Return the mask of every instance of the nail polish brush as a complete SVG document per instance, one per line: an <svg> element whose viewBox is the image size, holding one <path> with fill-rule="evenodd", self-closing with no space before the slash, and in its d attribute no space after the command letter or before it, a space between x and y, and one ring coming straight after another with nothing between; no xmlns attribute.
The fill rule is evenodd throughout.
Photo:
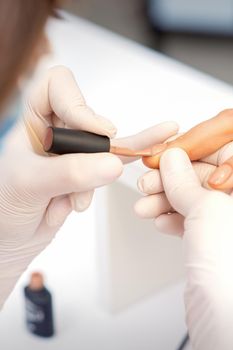
<svg viewBox="0 0 233 350"><path fill-rule="evenodd" d="M78 153L90 153L109 152L116 155L127 156L131 157L144 156L149 156L154 155L153 149L146 149L141 151L137 151L126 148L111 145L111 141L109 137L100 135L93 133L81 130L70 129L53 127L52 126L47 128L46 134L44 140L43 146L45 151L49 153L59 154Z"/></svg>

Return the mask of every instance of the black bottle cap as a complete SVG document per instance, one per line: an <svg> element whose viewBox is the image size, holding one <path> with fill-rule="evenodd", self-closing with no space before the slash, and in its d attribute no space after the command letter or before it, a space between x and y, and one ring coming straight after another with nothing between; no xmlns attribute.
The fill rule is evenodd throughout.
<svg viewBox="0 0 233 350"><path fill-rule="evenodd" d="M89 153L110 152L110 139L106 136L99 135L85 131L79 130L61 128L53 127L48 127L44 141L44 150L47 152L56 154L79 153Z"/></svg>

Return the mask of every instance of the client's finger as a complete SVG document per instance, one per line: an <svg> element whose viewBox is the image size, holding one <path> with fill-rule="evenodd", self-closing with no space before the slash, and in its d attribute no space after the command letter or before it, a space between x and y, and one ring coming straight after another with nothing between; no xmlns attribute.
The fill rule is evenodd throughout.
<svg viewBox="0 0 233 350"><path fill-rule="evenodd" d="M160 144L166 140L170 137L176 134L179 128L176 122L171 121L167 121L156 125L142 131L141 132L131 136L119 139L112 140L111 145L121 147L126 147L135 150L142 150L150 147L156 144ZM123 163L128 163L133 161L138 158L128 157L121 157Z"/></svg>

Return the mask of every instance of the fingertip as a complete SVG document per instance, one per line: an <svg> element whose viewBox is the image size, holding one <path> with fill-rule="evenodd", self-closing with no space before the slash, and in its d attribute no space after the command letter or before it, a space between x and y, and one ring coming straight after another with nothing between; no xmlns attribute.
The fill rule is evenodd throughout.
<svg viewBox="0 0 233 350"><path fill-rule="evenodd" d="M117 130L114 126L112 127L107 127L107 129L104 125L100 132L101 133L106 136L107 136L111 139L115 138L117 134Z"/></svg>
<svg viewBox="0 0 233 350"><path fill-rule="evenodd" d="M175 121L174 121L170 120L172 121L167 121L162 124L166 126L169 128L174 130L174 132L178 132L179 130L179 124Z"/></svg>
<svg viewBox="0 0 233 350"><path fill-rule="evenodd" d="M159 232L166 234L180 237L183 235L184 229L184 220L182 216L178 213L172 213L170 214L163 214L157 217L154 221L154 223Z"/></svg>
<svg viewBox="0 0 233 350"><path fill-rule="evenodd" d="M112 139L116 137L117 133L117 128L113 126L114 127L111 127L107 129L108 135L107 136Z"/></svg>
<svg viewBox="0 0 233 350"><path fill-rule="evenodd" d="M141 198L135 203L134 208L135 211L138 216L143 219L152 219L157 216L160 211L160 210L164 210L162 208L164 204L164 202L161 202L161 200L159 196L145 196Z"/></svg>
<svg viewBox="0 0 233 350"><path fill-rule="evenodd" d="M77 212L82 212L89 208L90 204L91 204L94 192L94 191L91 190L91 191L75 193L73 193L69 195L73 210L74 210Z"/></svg>
<svg viewBox="0 0 233 350"><path fill-rule="evenodd" d="M177 122L173 121L166 121L155 125L154 127L156 131L166 135L167 134L169 135L177 133L179 129L179 126Z"/></svg>
<svg viewBox="0 0 233 350"><path fill-rule="evenodd" d="M143 198L139 199L134 205L134 210L138 217L142 218L140 219L144 219L146 218L145 211L143 207Z"/></svg>
<svg viewBox="0 0 233 350"><path fill-rule="evenodd" d="M160 167L163 167L167 165L168 164L173 167L175 168L179 167L179 164L186 165L188 164L191 165L191 162L187 154L183 149L177 147L176 147L169 148L162 153L160 160Z"/></svg>
<svg viewBox="0 0 233 350"><path fill-rule="evenodd" d="M162 232L166 232L167 229L166 225L167 227L167 218L168 214L163 214L154 219L154 223L157 229Z"/></svg>
<svg viewBox="0 0 233 350"><path fill-rule="evenodd" d="M102 173L105 178L106 182L111 182L115 180L116 178L120 177L123 171L123 164L119 158L119 157L109 153L107 153L102 157L102 161L99 165L100 172Z"/></svg>
<svg viewBox="0 0 233 350"><path fill-rule="evenodd" d="M108 119L100 115L97 115L96 113L96 119L98 123L98 128L99 128L101 133L102 133L110 138L114 138L115 137L117 133L117 129L113 123Z"/></svg>
<svg viewBox="0 0 233 350"><path fill-rule="evenodd" d="M50 227L57 227L61 226L64 222L66 218L70 213L72 210L72 205L70 199L66 196L62 198L57 197L57 198L52 199L46 211L46 217L47 225Z"/></svg>
<svg viewBox="0 0 233 350"><path fill-rule="evenodd" d="M161 224L161 214L159 217L155 218L154 218L153 222L156 228L159 232L166 233L166 230L164 230L164 226L162 222Z"/></svg>
<svg viewBox="0 0 233 350"><path fill-rule="evenodd" d="M138 179L137 184L139 191L143 193L149 194L153 194L156 192L161 192L163 189L163 187L160 175L158 170L151 170L146 173Z"/></svg>

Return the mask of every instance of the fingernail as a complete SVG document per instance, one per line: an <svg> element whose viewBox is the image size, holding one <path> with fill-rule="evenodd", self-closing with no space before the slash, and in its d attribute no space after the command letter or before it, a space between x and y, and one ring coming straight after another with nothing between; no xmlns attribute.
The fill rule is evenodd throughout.
<svg viewBox="0 0 233 350"><path fill-rule="evenodd" d="M154 147L144 149L141 151L138 152L143 153L144 153L144 156L154 156L161 152L162 152L167 148L167 144L160 144L153 146Z"/></svg>
<svg viewBox="0 0 233 350"><path fill-rule="evenodd" d="M224 164L217 168L214 172L210 177L208 182L214 185L220 185L224 183L231 175L233 171L232 167L228 164Z"/></svg>

